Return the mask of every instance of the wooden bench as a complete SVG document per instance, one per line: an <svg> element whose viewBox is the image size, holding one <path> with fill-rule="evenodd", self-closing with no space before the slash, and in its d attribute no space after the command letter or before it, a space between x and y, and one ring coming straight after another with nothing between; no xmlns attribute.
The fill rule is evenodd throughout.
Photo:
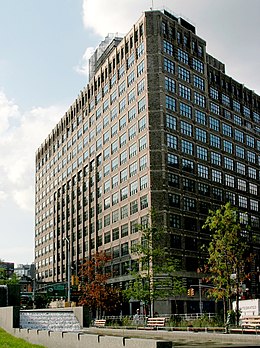
<svg viewBox="0 0 260 348"><path fill-rule="evenodd" d="M97 327L104 327L106 323L106 319L96 319L94 322L94 326Z"/></svg>
<svg viewBox="0 0 260 348"><path fill-rule="evenodd" d="M166 318L162 317L155 317L153 318L148 318L147 321L147 327L154 328L163 327L165 326Z"/></svg>
<svg viewBox="0 0 260 348"><path fill-rule="evenodd" d="M260 328L260 316L249 316L241 318L241 324L242 332L245 329L254 329L256 332L258 328L259 330Z"/></svg>

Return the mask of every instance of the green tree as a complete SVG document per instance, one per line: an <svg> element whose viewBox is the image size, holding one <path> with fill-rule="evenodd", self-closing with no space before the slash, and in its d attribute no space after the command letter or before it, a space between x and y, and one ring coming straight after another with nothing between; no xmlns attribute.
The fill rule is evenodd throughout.
<svg viewBox="0 0 260 348"><path fill-rule="evenodd" d="M209 230L211 234L211 240L208 247L208 257L206 267L206 271L209 275L207 280L212 283L214 287L210 292L210 296L214 297L216 301L222 299L224 306L224 320L226 323L226 303L229 311L231 309L231 300L235 293L236 294L237 310L237 324L239 317L238 305L239 295L239 287L241 282L244 281L247 276L246 269L247 264L250 260L249 255L249 246L246 239L248 235L248 228L243 230L239 220L239 212L229 203L227 203L215 211L210 211L203 228Z"/></svg>
<svg viewBox="0 0 260 348"><path fill-rule="evenodd" d="M123 292L124 295L128 300L133 299L141 301L149 307L150 315L153 316L153 304L155 299L166 299L170 297L175 297L186 292L186 289L183 287L181 278L177 277L177 271L179 268L179 263L169 254L165 246L165 241L166 233L165 229L155 222L154 215L151 215L152 224L144 226L138 226L139 231L141 234L140 242L136 243L131 250L132 255L137 261L135 269L133 269L131 273L132 279L129 283L127 288Z"/></svg>

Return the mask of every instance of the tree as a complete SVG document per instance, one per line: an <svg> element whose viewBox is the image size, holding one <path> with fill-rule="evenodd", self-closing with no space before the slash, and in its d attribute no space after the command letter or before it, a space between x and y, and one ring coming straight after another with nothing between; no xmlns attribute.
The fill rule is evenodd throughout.
<svg viewBox="0 0 260 348"><path fill-rule="evenodd" d="M80 270L80 274L81 282L80 286L82 295L81 295L79 300L79 304L90 307L92 311L97 310L97 316L100 317L104 311L110 311L116 309L119 305L121 301L119 289L113 287L107 282L111 276L110 274L105 272L105 267L107 263L112 259L103 252L100 252L93 255L82 264Z"/></svg>
<svg viewBox="0 0 260 348"><path fill-rule="evenodd" d="M166 299L172 296L182 295L187 290L183 287L181 279L176 276L179 265L177 261L173 259L164 246L165 230L156 222L154 213L150 216L152 221L151 225L143 226L141 225L137 227L141 233L141 237L140 242L134 245L131 250L132 255L137 257L137 267L131 271L132 280L129 283L127 288L123 292L124 295L128 300L133 299L138 300L149 306L150 314L153 317L153 302L157 299ZM176 310L177 312L177 301L176 303Z"/></svg>
<svg viewBox="0 0 260 348"><path fill-rule="evenodd" d="M236 298L237 324L239 319L239 308L238 304L239 296L239 286L241 282L245 280L247 276L246 269L247 264L250 260L249 255L249 245L248 245L245 237L248 233L248 227L246 231L243 230L239 220L239 212L229 203L227 203L215 211L210 211L203 228L209 230L211 234L211 240L208 249L208 257L206 267L206 271L209 275L208 280L213 284L214 288L210 292L211 296L218 300L222 299L224 306L224 320L225 322L226 306L226 301L228 304L228 309L231 310L231 299L235 292L236 294Z"/></svg>

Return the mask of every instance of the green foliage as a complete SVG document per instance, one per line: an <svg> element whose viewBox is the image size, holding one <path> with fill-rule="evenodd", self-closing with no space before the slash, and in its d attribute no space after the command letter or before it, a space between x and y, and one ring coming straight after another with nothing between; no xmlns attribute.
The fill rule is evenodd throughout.
<svg viewBox="0 0 260 348"><path fill-rule="evenodd" d="M47 295L48 294L42 293L40 293L35 295L34 304L37 309L40 309L47 308L49 304L51 301L50 297L49 299Z"/></svg>
<svg viewBox="0 0 260 348"><path fill-rule="evenodd" d="M0 347L13 348L18 348L16 347L23 348L34 348L32 347L44 348L43 346L31 344L22 339L17 338L11 335L2 329L0 327Z"/></svg>
<svg viewBox="0 0 260 348"><path fill-rule="evenodd" d="M206 268L206 273L209 273L208 281L212 283L215 289L209 290L209 295L217 300L224 299L230 300L235 286L246 278L246 265L249 260L247 256L249 251L249 247L245 239L242 235L242 229L238 219L239 215L236 209L232 207L230 203L224 204L221 208L215 211L210 211L210 212L203 227L209 229L211 236L211 241L208 248L208 256ZM232 278L231 274L235 274L237 276Z"/></svg>
<svg viewBox="0 0 260 348"><path fill-rule="evenodd" d="M178 262L169 255L165 246L164 248L165 230L155 222L154 215L151 216L152 221L152 225L142 226L142 225L138 227L141 234L141 238L140 242L134 245L131 250L132 255L136 256L139 264L139 267L131 272L132 278L127 289L122 292L127 299L133 299L141 301L147 304L156 299L165 299L171 296L181 295L187 291L182 285L182 281L175 275L179 267Z"/></svg>

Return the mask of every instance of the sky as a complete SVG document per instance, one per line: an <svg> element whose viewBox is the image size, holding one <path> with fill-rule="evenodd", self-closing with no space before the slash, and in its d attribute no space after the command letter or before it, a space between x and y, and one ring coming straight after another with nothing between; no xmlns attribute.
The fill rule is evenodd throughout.
<svg viewBox="0 0 260 348"><path fill-rule="evenodd" d="M34 262L34 194L35 152L88 82L88 59L95 49L108 33L127 33L145 10L164 8L176 15L181 16L195 25L197 34L207 42L207 52L226 64L226 73L234 79L260 94L260 52L259 37L260 31L259 22L260 0L109 0L7 0L0 0L0 259L17 264Z"/></svg>

